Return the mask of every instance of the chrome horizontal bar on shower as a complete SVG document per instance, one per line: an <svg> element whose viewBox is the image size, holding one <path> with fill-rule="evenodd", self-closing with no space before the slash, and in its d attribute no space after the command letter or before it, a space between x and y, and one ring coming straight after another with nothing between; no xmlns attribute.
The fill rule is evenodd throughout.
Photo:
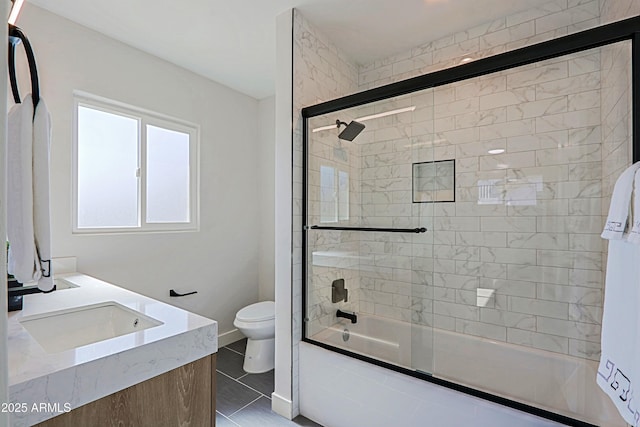
<svg viewBox="0 0 640 427"><path fill-rule="evenodd" d="M341 227L323 226L313 225L306 227L307 229L328 230L355 231L380 232L410 233L423 233L427 231L427 229L423 227L419 228L377 228L355 227Z"/></svg>

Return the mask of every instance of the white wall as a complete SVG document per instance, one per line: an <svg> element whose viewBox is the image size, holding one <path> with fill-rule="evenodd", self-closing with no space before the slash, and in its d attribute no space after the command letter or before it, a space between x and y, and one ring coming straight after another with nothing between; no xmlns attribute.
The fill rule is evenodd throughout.
<svg viewBox="0 0 640 427"><path fill-rule="evenodd" d="M274 201L275 185L275 95L259 101L259 119L258 123L259 133L258 139L259 145L258 151L259 199L259 274L258 294L261 301L269 300L273 301L275 297L275 269L274 265L275 259L274 249L275 241L275 205Z"/></svg>
<svg viewBox="0 0 640 427"><path fill-rule="evenodd" d="M275 363L274 391L272 395L272 409L277 413L289 419L293 418L292 370L295 363L292 358L292 246L292 170L291 166L292 150L292 92L293 78L291 74L293 57L292 32L293 10L287 10L276 17L276 67L275 126L275 230L274 248L275 260L275 306L276 310Z"/></svg>
<svg viewBox="0 0 640 427"><path fill-rule="evenodd" d="M232 320L239 309L258 300L258 255L259 241L258 102L254 99L27 3L18 23L29 37L34 47L41 76L41 92L49 107L53 120L51 166L53 256L77 256L79 271L217 320L221 333L233 330ZM72 90L80 90L192 122L200 125L200 230L196 232L101 235L74 235L71 231ZM169 288L181 291L198 290L197 295L180 299L168 299ZM28 83L28 77L22 75L21 80Z"/></svg>

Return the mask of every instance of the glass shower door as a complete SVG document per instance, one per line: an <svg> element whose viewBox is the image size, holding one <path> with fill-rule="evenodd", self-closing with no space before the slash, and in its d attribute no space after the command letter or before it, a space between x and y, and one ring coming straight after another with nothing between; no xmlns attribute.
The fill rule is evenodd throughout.
<svg viewBox="0 0 640 427"><path fill-rule="evenodd" d="M429 224L427 204L417 212L413 200L413 164L417 145L422 156L432 149L425 132L432 135L430 94L417 95L406 95L309 119L308 139L306 262L306 336L312 340L359 354L381 362L412 369L414 332L413 321L418 303L422 319L430 310L430 305L422 301L428 281L420 281L420 293L414 285L415 254L423 256L431 253L424 230ZM342 132L353 121L364 125L364 129L350 141L341 138ZM418 352L422 358L430 345ZM417 139L412 135L419 129L423 129ZM414 124L416 114L421 118L419 124ZM428 318L420 326L429 327ZM423 370L430 371L429 367L422 363Z"/></svg>

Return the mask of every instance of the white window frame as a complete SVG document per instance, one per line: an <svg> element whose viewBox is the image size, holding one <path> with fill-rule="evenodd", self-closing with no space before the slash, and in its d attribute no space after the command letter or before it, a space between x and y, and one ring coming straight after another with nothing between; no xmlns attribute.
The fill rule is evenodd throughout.
<svg viewBox="0 0 640 427"><path fill-rule="evenodd" d="M200 129L199 125L102 97L79 91L74 91L73 100L72 189L72 229L74 234L98 234L156 232L199 231L199 197L200 193L199 174ZM138 225L127 227L78 227L78 110L80 106L138 120L138 168L139 172L138 189ZM189 134L189 213L190 221L182 223L146 223L146 184L147 172L146 129L148 125Z"/></svg>

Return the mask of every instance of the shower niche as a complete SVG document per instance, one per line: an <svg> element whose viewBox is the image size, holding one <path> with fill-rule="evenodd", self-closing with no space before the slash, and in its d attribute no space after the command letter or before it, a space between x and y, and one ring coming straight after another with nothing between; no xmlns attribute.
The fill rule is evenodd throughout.
<svg viewBox="0 0 640 427"><path fill-rule="evenodd" d="M414 203L455 202L455 159L438 161L414 163L412 170L412 194Z"/></svg>
<svg viewBox="0 0 640 427"><path fill-rule="evenodd" d="M629 27L593 30L437 72L303 109L304 126L303 215L303 340L417 377L570 425L626 426L596 382L604 284L603 245L599 237L616 176L633 161L632 108L632 51L629 39L608 44L602 39ZM348 298L336 298L333 283L340 278L349 284ZM347 122L360 124L347 139L340 138ZM336 315L338 310L357 313L357 324ZM342 339L346 327L351 332L348 342Z"/></svg>

